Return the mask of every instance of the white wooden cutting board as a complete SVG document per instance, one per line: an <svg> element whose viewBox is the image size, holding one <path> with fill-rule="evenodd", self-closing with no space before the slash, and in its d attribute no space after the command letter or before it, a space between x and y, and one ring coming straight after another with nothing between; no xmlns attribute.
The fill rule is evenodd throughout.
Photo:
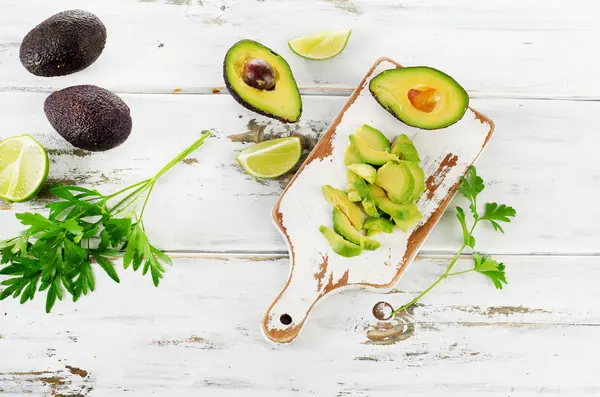
<svg viewBox="0 0 600 397"><path fill-rule="evenodd" d="M328 294L347 288L367 288L385 291L396 283L416 255L420 247L445 210L457 189L460 178L476 160L491 138L494 128L493 122L470 107L461 120L449 127L437 130L422 130L405 125L381 107L368 90L369 80L383 70L403 66L387 58L380 58L370 69L344 107L294 177L273 208L273 220L287 242L291 265L290 276L282 291L274 300L263 317L262 329L267 338L275 342L290 343L297 337L315 304ZM322 186L328 184L343 190L347 184L346 169L343 160L344 152L349 143L349 137L361 124L368 124L378 129L391 141L403 133L412 138L421 158L421 166L425 172L426 190L417 203L423 217L419 223L405 233L398 228L391 234L380 233L376 237L382 247L373 251L365 251L358 257L346 258L334 253L319 229L320 224L331 227L332 208L322 195Z"/></svg>

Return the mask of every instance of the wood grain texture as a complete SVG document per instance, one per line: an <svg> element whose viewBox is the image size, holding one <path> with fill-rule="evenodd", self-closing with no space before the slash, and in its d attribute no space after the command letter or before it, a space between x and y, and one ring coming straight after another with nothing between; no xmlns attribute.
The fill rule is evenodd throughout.
<svg viewBox="0 0 600 397"><path fill-rule="evenodd" d="M221 259L206 257L176 259L159 288L154 288L149 278L119 268L120 286L96 270L97 291L77 303L58 302L52 314L44 314L41 299L21 306L14 300L2 301L0 308L0 395L23 395L78 394L85 396L174 396L196 393L219 396L242 395L322 395L381 396L400 392L409 396L521 396L542 395L595 396L600 390L595 366L580 363L593 363L598 354L597 342L600 312L596 303L600 297L595 281L600 275L596 258L578 257L573 258L501 256L496 258L506 263L508 284L503 291L496 291L488 280L476 274L453 277L424 298L410 319L415 331L406 340L390 345L372 345L366 335L370 327L377 324L371 313L372 305L383 299L397 307L428 286L443 270L449 257L419 257L398 284L396 293L382 295L363 291L346 292L329 297L317 307L301 336L291 345L268 345L260 331L260 316L288 273L288 259L225 256ZM457 270L471 265L467 257L457 265Z"/></svg>
<svg viewBox="0 0 600 397"><path fill-rule="evenodd" d="M305 100L306 120L295 126L285 126L248 112L227 96L121 95L132 109L134 127L131 137L123 146L109 152L92 154L70 148L51 128L41 110L45 94L21 93L1 93L0 98L0 139L22 133L31 133L50 149L51 165L50 177L54 182L88 184L108 193L128 184L147 178L208 128L216 134L202 148L161 180L154 192L145 216L150 238L162 248L172 251L286 251L285 243L271 223L270 213L286 181L258 181L241 171L234 156L249 143L231 141L228 136L238 134L236 140L259 136L263 139L295 133L308 135L306 142L313 144L347 100L335 97L310 97ZM600 192L600 170L595 164L595 152L600 143L594 124L600 109L600 103L592 102L479 99L471 104L496 122L496 134L476 166L488 185L482 194L482 202L493 200L514 206L519 214L503 236L484 224L476 236L479 249L492 253L576 253L589 254L598 252L600 208L595 204ZM466 204L458 197L452 203L422 248L423 252L454 252L462 241L453 206ZM41 210L50 197L43 193L39 199L28 203L10 205L0 201L0 239L11 237L21 228L14 213L29 210ZM170 211L174 202L183 210ZM573 205L573 197L578 197L579 205ZM225 221L225 215L234 221Z"/></svg>
<svg viewBox="0 0 600 397"><path fill-rule="evenodd" d="M445 71L457 79L474 95L488 95L578 98L598 98L600 80L594 78L600 54L578 45L600 35L596 20L600 7L595 0L575 0L566 7L563 0L552 0L485 2L457 0L327 0L317 1L289 0L284 1L212 0L53 0L3 0L0 20L0 90L53 90L75 84L90 83L121 92L156 92L169 93L178 88L184 93L199 92L210 93L212 87L224 87L221 67L226 50L240 38L249 38L261 41L283 55L288 60L301 87L353 88L367 69L380 56L389 56L406 65L430 65ZM105 51L95 64L81 73L57 79L38 78L26 72L18 61L18 49L23 36L33 27L50 15L68 8L83 8L97 14L107 25L108 39ZM354 30L348 46L340 56L326 62L311 62L294 55L286 45L290 39L317 31L349 28Z"/></svg>

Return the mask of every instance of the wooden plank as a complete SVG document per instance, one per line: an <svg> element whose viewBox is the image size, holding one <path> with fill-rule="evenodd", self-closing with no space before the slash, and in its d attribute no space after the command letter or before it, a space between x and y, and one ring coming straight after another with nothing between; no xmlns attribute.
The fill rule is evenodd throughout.
<svg viewBox="0 0 600 397"><path fill-rule="evenodd" d="M236 155L247 143L233 142L227 137L233 134L259 135L265 138L293 133L305 134L313 144L344 104L344 98L312 97L306 99L306 119L297 126L282 125L245 110L228 96L122 95L132 109L134 129L128 141L113 151L92 154L72 148L53 131L42 111L45 94L23 93L1 93L0 98L0 138L23 133L31 133L50 149L52 182L91 185L108 194L117 191L119 187L148 178L208 128L216 135L192 157L164 177L154 191L145 215L150 237L158 246L171 251L285 251L284 243L271 222L270 211L286 181L258 181L243 172L234 159ZM599 232L596 226L600 211L594 200L600 195L600 177L592 165L600 137L594 130L595 115L600 111L600 102L509 100L487 99L474 101L474 107L494 119L497 129L494 138L476 164L487 184L480 201L498 201L514 206L518 212L515 221L506 227L506 235L494 232L485 224L477 234L478 249L495 253L597 253ZM461 235L454 213L455 204L465 205L464 199L456 198L423 246L423 252L454 252L461 243ZM42 210L50 198L45 192L41 197L28 203L10 205L0 200L0 239L11 237L21 228L14 216L16 212ZM398 122L398 134L404 130ZM170 210L176 204L178 211Z"/></svg>
<svg viewBox="0 0 600 397"><path fill-rule="evenodd" d="M122 282L118 286L97 271L97 291L74 304L68 301L58 302L52 314L43 314L43 298L21 306L12 299L0 303L0 351L5 359L0 360L0 392L4 395L41 395L54 390L55 394L159 396L197 394L199 389L213 396L240 394L251 396L280 395L296 391L295 395L361 395L378 396L400 391L407 396L518 396L543 395L596 396L600 390L600 385L593 362L599 353L597 343L600 312L596 303L600 297L595 281L600 275L596 257L534 257L502 256L495 258L506 263L509 284L499 292L483 276L472 274L447 279L429 294L409 319L414 327L403 341L387 345L372 345L367 335L370 326L378 324L370 312L373 305L383 299L397 306L428 286L443 271L448 257L420 257L399 282L396 293L382 295L359 290L330 296L318 306L298 339L292 345L272 345L260 332L260 317L288 275L288 259L225 256L221 258L202 257L177 259L158 289L153 287L150 278L118 269ZM456 265L459 270L470 264L468 258Z"/></svg>
<svg viewBox="0 0 600 397"><path fill-rule="evenodd" d="M453 76L475 95L529 96L544 97L558 96L571 98L598 97L600 79L594 78L600 54L572 44L583 43L600 34L596 19L600 5L592 0L575 0L566 11L562 0L479 2L456 0L397 1L391 0L256 1L251 3L241 0L102 0L57 0L50 2L42 0L3 0L0 19L0 89L51 90L75 84L90 83L121 92L171 92L178 87L184 92L209 92L214 87L223 87L222 64L225 53L232 44L243 37L263 42L282 54L289 62L300 85L306 89L317 86L334 89L354 87L371 64L380 56L388 56L406 65L429 65L442 69ZM50 79L32 76L19 64L18 53L21 40L30 29L49 16L69 8L82 8L96 13L106 24L108 31L107 47L99 60L87 70L67 77ZM293 54L286 45L290 39L317 31L353 28L350 44L339 57L325 62L307 61Z"/></svg>

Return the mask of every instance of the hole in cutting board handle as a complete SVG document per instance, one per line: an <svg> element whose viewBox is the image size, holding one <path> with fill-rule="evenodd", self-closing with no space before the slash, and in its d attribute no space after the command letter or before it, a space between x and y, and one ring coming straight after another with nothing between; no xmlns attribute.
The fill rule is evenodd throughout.
<svg viewBox="0 0 600 397"><path fill-rule="evenodd" d="M280 322L284 325L290 325L293 321L292 317L288 314L282 314L280 317Z"/></svg>

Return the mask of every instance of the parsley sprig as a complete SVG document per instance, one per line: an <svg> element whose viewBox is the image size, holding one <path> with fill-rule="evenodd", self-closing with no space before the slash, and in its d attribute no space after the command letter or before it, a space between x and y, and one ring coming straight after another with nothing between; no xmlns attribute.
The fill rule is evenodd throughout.
<svg viewBox="0 0 600 397"><path fill-rule="evenodd" d="M511 207L503 204L491 203L485 203L483 215L478 212L477 198L484 189L484 180L477 175L476 168L471 166L462 180L458 190L469 202L469 208L472 215L472 225L468 227L464 208L456 207L456 215L461 227L463 235L463 244L448 265L444 273L429 287L408 303L393 311L392 315L402 312L416 303L442 281L449 277L468 273L476 272L488 277L497 289L503 289L503 284L507 284L505 273L505 266L488 256L474 251L476 242L474 231L481 222L489 222L495 231L505 232L499 223L503 222L508 223L516 215L516 211ZM463 271L451 272L458 260L467 248L472 249L473 267Z"/></svg>
<svg viewBox="0 0 600 397"><path fill-rule="evenodd" d="M113 194L104 195L96 190L75 186L52 186L48 190L61 200L47 204L48 216L28 212L16 214L21 223L29 227L16 237L0 242L0 275L10 276L0 284L6 288L0 293L0 300L20 297L21 304L34 299L36 292L46 291L46 313L50 312L57 299L62 301L65 289L72 297L74 302L95 289L95 280L92 263L97 264L114 282L120 282L113 260L123 255L123 265L126 270L130 265L136 272L140 267L144 276L149 270L154 285L158 286L165 270L164 264L173 265L170 257L149 242L142 218L151 193L158 179L175 165L201 146L211 132L205 132L200 138L171 161L153 177L129 186ZM143 203L138 215L135 209L143 197Z"/></svg>

